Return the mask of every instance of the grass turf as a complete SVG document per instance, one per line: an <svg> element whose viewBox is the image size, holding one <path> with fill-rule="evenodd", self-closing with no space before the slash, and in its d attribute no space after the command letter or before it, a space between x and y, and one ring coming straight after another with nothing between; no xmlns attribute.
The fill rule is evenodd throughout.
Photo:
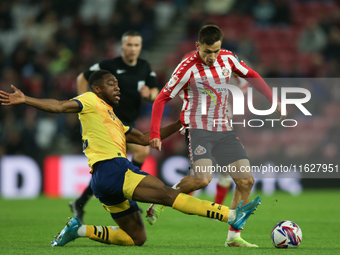
<svg viewBox="0 0 340 255"><path fill-rule="evenodd" d="M42 197L32 200L8 200L0 199L0 254L101 254L105 253L128 254L247 254L340 254L340 233L339 200L340 190L318 190L314 191L306 191L299 196L295 197L285 193L277 193L269 197L264 196L262 204L253 216L249 219L242 234L243 238L260 246L259 248L235 248L223 247L228 231L228 224L196 216L187 216L168 207L154 226L150 226L145 219L145 223L148 239L143 247L123 247L103 244L84 238L77 239L63 247L50 247L50 242L53 238L65 225L68 216L72 216L67 205L70 200L60 199L49 199ZM289 250L273 248L270 238L270 233L274 225L283 220L291 220L295 222L301 227L303 234L303 239L301 244L297 249ZM110 216L102 207L98 200L92 198L85 207L86 213L84 219L87 224L104 225L115 225ZM230 204L231 194L225 201L226 205ZM140 203L141 208L146 209L149 205ZM211 201L212 197L201 197Z"/></svg>

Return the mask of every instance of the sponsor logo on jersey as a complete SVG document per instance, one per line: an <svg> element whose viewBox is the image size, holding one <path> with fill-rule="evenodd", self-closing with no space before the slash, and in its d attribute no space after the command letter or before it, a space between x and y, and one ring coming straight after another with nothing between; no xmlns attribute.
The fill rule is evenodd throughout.
<svg viewBox="0 0 340 255"><path fill-rule="evenodd" d="M212 94L213 92L215 94L221 105L223 105L222 100L221 102L221 98L220 96L215 89L208 84L204 83L206 82L200 83L202 82L197 82L197 84L202 84L204 88L198 87L196 88L201 90L203 91L209 95L212 99L214 102L216 106L217 104L217 103L213 95L214 94ZM211 92L209 91L213 91L212 92L211 94ZM203 76L202 79L203 81ZM203 108L203 105L202 106Z"/></svg>
<svg viewBox="0 0 340 255"><path fill-rule="evenodd" d="M222 74L226 77L228 77L230 74L231 73L230 70L229 71L226 67L222 69Z"/></svg>
<svg viewBox="0 0 340 255"><path fill-rule="evenodd" d="M118 69L116 70L117 74L121 74L126 72L126 70L122 69Z"/></svg>
<svg viewBox="0 0 340 255"><path fill-rule="evenodd" d="M169 87L171 87L175 85L175 84L178 80L178 76L177 75L173 75L170 80L168 84Z"/></svg>
<svg viewBox="0 0 340 255"><path fill-rule="evenodd" d="M203 146L199 145L198 145L194 152L195 155L202 155L206 153L206 150Z"/></svg>

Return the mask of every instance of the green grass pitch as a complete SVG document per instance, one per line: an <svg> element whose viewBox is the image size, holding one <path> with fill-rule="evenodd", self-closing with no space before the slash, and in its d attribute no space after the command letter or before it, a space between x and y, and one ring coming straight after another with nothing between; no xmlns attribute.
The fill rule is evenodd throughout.
<svg viewBox="0 0 340 255"><path fill-rule="evenodd" d="M72 216L68 207L68 199L49 199L42 197L32 200L8 200L0 199L0 254L98 254L196 254L331 254L340 254L340 205L339 200L340 190L315 190L313 191L304 191L299 197L280 192L270 196L263 196L263 201L254 215L250 217L242 233L243 238L260 246L259 248L230 248L224 247L228 229L228 224L207 219L202 217L185 215L170 208L167 208L155 225L150 227L145 219L148 238L143 247L123 247L98 243L85 238L78 239L62 247L49 247L54 235L64 227L68 216ZM301 227L303 234L303 239L301 244L297 249L289 250L273 248L270 238L270 233L274 225L283 220L291 220L295 222ZM87 205L84 219L87 224L104 225L115 225L110 216L102 207L98 200L92 198ZM229 205L231 199L230 194L224 204ZM140 203L141 208L146 209L149 205ZM212 200L211 196L202 198ZM260 194L252 194L252 198Z"/></svg>

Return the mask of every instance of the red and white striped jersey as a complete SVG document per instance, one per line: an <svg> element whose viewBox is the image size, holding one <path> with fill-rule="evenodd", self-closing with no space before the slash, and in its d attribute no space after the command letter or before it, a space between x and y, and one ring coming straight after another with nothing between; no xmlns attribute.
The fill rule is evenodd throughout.
<svg viewBox="0 0 340 255"><path fill-rule="evenodd" d="M155 101L153 106L151 127L150 134L150 140L154 138L160 138L159 129L164 107L167 102L178 94L183 99L183 105L181 113L181 122L186 128L203 129L211 131L228 131L232 130L228 114L228 89L223 89L223 85L228 83L233 71L239 76L251 81L247 78L253 78L250 83L271 102L272 100L272 94L271 90L262 78L253 70L245 65L245 63L237 58L231 51L221 49L220 53L213 66L208 66L202 61L197 52L189 56L180 63L176 68L167 84L163 88Z"/></svg>
<svg viewBox="0 0 340 255"><path fill-rule="evenodd" d="M228 98L229 94L227 89L221 89L221 84L228 84L233 71L242 76L246 76L248 72L248 67L241 61L240 63L237 58L229 51L222 49L213 66L208 66L203 63L197 52L182 61L177 67L173 73L171 78L163 90L164 93L172 99L178 94L183 101L183 105L181 115L182 124L190 128L199 129L203 129L211 131L228 131L232 129L228 115ZM220 84L219 88L215 87Z"/></svg>

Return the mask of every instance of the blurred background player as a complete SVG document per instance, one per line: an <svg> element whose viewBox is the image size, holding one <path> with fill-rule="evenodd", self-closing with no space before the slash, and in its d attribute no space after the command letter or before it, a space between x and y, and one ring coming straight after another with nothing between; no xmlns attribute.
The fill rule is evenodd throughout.
<svg viewBox="0 0 340 255"><path fill-rule="evenodd" d="M101 69L110 71L118 80L121 94L119 105L114 107L114 112L125 126L135 127L135 122L139 115L141 104L141 98L148 101L154 101L159 93L156 77L156 73L152 71L150 65L146 60L139 58L142 47L142 38L139 32L130 30L123 34L121 40L122 55L113 59L104 60L91 66L88 70L80 74L77 78L77 89L79 95L88 91L88 79L93 72ZM70 207L74 215L83 222L84 207L86 203L91 197L94 194L89 184L80 197L74 201L70 202ZM132 163L137 167L141 168L150 151L148 146L145 147L140 145L128 143L127 150L133 153Z"/></svg>
<svg viewBox="0 0 340 255"><path fill-rule="evenodd" d="M272 103L272 91L258 73L247 66L235 55L230 51L221 49L223 34L219 27L214 25L208 25L201 28L196 45L197 51L179 64L173 73L171 78L158 95L153 106L150 136L150 146L160 150L162 145L159 134L159 130L165 104L178 94L183 100L183 106L181 114L181 120L186 129L191 163L192 167L190 176L186 176L173 187L184 193L188 193L206 187L212 179L212 172L206 169L213 165L212 159L214 158L219 166L236 168L235 172L229 172L235 183L236 187L230 208L236 208L239 202L248 203L254 182L251 172L240 171L241 167L250 168L248 156L243 146L232 127L226 111L229 97L228 89L217 91L213 88L218 84L227 84L233 72L246 79L262 94ZM240 231L230 227L225 246L244 247L258 247L241 238ZM212 97L207 97L206 114L201 114L202 104L198 90L202 85L203 90L209 90L216 94L218 102L214 104ZM152 205L148 211L148 217L156 221L160 211ZM277 102L276 112L281 113L280 102ZM224 120L215 125L215 119ZM205 170L196 172L196 168ZM281 116L282 121L286 116Z"/></svg>

